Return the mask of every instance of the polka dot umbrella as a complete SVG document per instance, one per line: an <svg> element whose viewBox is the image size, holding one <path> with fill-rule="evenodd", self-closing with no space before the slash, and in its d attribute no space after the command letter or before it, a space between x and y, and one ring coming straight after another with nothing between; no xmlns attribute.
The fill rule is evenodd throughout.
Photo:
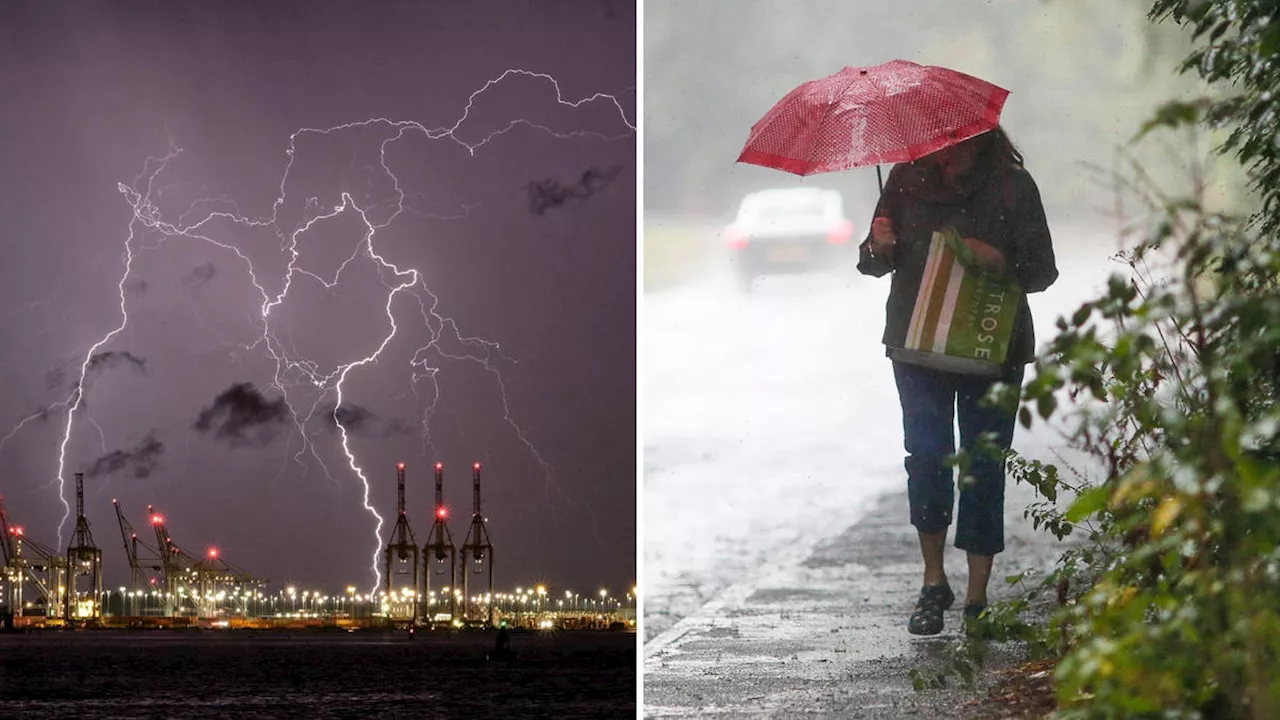
<svg viewBox="0 0 1280 720"><path fill-rule="evenodd" d="M803 176L872 165L891 164L908 162L995 128L1009 91L970 75L942 67L921 65L901 59L870 67L846 67L830 76L804 83L787 94L753 126L738 161L778 169Z"/></svg>

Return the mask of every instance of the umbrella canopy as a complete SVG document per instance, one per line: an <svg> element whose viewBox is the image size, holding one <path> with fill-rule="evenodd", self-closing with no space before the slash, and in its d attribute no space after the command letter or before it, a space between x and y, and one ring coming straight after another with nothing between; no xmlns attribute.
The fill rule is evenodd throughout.
<svg viewBox="0 0 1280 720"><path fill-rule="evenodd" d="M804 83L790 92L754 125L738 161L787 171L801 176L846 170L854 167L911 161L997 127L1008 91L983 80L948 68L895 60L870 68L846 67L833 75Z"/></svg>

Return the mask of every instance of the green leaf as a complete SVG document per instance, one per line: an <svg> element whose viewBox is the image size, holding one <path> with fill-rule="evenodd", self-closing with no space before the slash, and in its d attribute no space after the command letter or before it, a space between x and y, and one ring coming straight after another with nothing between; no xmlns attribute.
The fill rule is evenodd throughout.
<svg viewBox="0 0 1280 720"><path fill-rule="evenodd" d="M1046 393L1037 398L1037 408L1040 415L1043 419L1048 419L1056 409L1057 403L1056 397L1051 393Z"/></svg>
<svg viewBox="0 0 1280 720"><path fill-rule="evenodd" d="M1280 22L1272 21L1268 26L1259 42L1258 53L1265 59L1276 54L1280 47Z"/></svg>
<svg viewBox="0 0 1280 720"><path fill-rule="evenodd" d="M1190 125L1198 125L1211 104L1209 98L1197 98L1190 101L1177 100L1169 102L1158 108L1151 118L1144 123L1136 134L1131 138L1131 142L1136 142L1142 139L1155 130L1162 128L1177 128Z"/></svg>
<svg viewBox="0 0 1280 720"><path fill-rule="evenodd" d="M1072 317L1072 324L1077 327L1083 325L1088 319L1092 313L1093 309L1092 304L1085 304L1076 310Z"/></svg>
<svg viewBox="0 0 1280 720"><path fill-rule="evenodd" d="M1023 427L1028 429L1031 427L1032 417L1030 410L1026 406L1019 408L1019 422Z"/></svg>
<svg viewBox="0 0 1280 720"><path fill-rule="evenodd" d="M917 692L923 692L926 688L925 680L919 669L912 668L908 674L912 683L913 689Z"/></svg>
<svg viewBox="0 0 1280 720"><path fill-rule="evenodd" d="M1111 488L1105 485L1100 485L1088 489L1080 493L1065 514L1066 519L1070 522L1077 523L1095 514L1106 506L1111 494Z"/></svg>

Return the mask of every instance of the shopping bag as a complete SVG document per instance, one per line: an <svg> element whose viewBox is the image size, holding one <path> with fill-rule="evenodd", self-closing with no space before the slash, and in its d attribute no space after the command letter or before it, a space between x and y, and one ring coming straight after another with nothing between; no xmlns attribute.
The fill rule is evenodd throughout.
<svg viewBox="0 0 1280 720"><path fill-rule="evenodd" d="M951 227L933 233L923 276L903 348L889 348L890 357L898 361L961 374L997 378L1003 374L1003 365L1008 356L1022 291L1012 278L991 273L980 268L956 229Z"/></svg>

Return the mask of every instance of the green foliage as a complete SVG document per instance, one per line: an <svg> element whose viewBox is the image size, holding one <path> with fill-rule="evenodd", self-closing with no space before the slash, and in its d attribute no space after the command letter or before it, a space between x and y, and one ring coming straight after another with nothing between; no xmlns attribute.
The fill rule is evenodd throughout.
<svg viewBox="0 0 1280 720"><path fill-rule="evenodd" d="M1199 123L1230 130L1221 150L1247 166L1261 206L1247 219L1208 211L1202 194L1168 197L1137 169L1131 188L1141 193L1152 221L1120 258L1129 272L1112 276L1105 293L1062 320L1024 393L1022 421L1055 415L1069 424L1072 441L1104 462L1107 478L1097 486L1081 488L1061 522L1092 525L1091 544L1064 557L1058 572L1091 574L1082 594L1052 619L1045 645L1063 651L1055 676L1063 717L1196 717L1263 718L1280 716L1280 685L1273 670L1280 662L1280 383L1280 163L1276 99L1280 81L1280 22L1274 2L1157 0L1150 16L1190 25L1201 42L1183 66L1211 83L1231 83L1226 96L1167 104L1138 135ZM1071 413L1046 398L1064 394L1073 401Z"/></svg>
<svg viewBox="0 0 1280 720"><path fill-rule="evenodd" d="M1254 188L1262 198L1262 205L1254 219L1264 233L1273 233L1280 229L1280 194L1275 193L1280 184L1280 153L1276 143L1280 133L1280 119L1276 105L1280 90L1280 25L1276 3L1271 0L1154 0L1149 18L1157 21L1168 18L1190 27L1200 44L1184 61L1182 70L1195 72L1206 81L1226 87L1226 95L1204 104L1204 117L1212 126L1230 130L1222 150L1233 154L1249 169Z"/></svg>
<svg viewBox="0 0 1280 720"><path fill-rule="evenodd" d="M1037 360L1018 413L1024 427L1049 418L1066 427L1071 443L1099 460L1105 471L1101 482L1070 487L1048 466L1011 456L1012 477L1032 484L1044 500L1028 508L1028 518L1059 537L1087 530L1087 542L1063 555L1055 570L1029 595L1054 588L1061 607L1045 627L1022 632L1035 651L1058 654L1055 676L1061 718L1163 717L1280 718L1280 533L1280 206L1280 57L1280 9L1264 0L1154 0L1150 16L1155 22L1168 18L1191 28L1199 42L1182 68L1212 83L1207 98L1169 103L1141 128L1136 139L1191 125L1227 131L1219 152L1247 167L1258 203L1239 218L1209 208L1202 176L1193 177L1191 194L1166 194L1136 164L1123 186L1143 200L1148 222L1117 257L1128 269L1111 277L1104 293L1057 322L1058 333ZM1053 502L1061 490L1074 495L1064 513ZM996 628L1009 621L1011 605L990 617ZM982 652L971 647L952 651L961 660Z"/></svg>

